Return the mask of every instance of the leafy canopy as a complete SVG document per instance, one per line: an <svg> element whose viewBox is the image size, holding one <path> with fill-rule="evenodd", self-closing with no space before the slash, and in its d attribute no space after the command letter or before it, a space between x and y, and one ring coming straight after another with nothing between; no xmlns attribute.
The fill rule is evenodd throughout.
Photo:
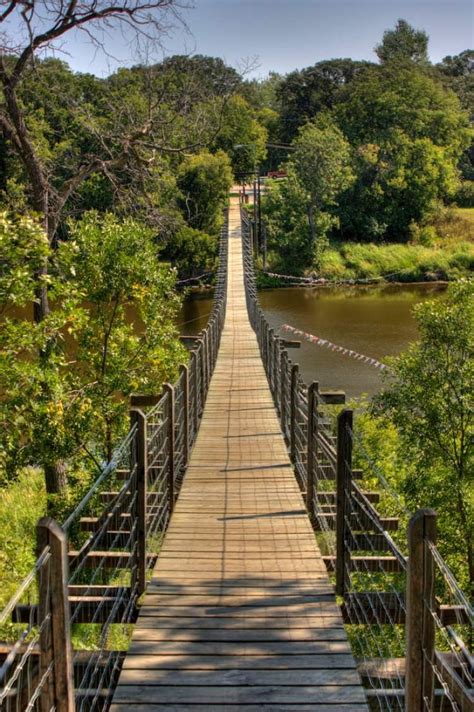
<svg viewBox="0 0 474 712"><path fill-rule="evenodd" d="M384 64L391 62L412 62L418 64L425 65L429 63L428 52L428 35L422 30L416 30L405 19L399 19L394 29L385 31L383 37L382 42L376 46L375 51L381 63Z"/></svg>
<svg viewBox="0 0 474 712"><path fill-rule="evenodd" d="M408 500L414 507L431 506L438 510L445 536L445 546L453 553L460 552L472 586L474 579L473 543L474 539L474 500L473 495L474 473L474 413L472 407L474 395L474 282L452 284L445 301L430 301L418 305L414 311L420 332L420 341L390 363L395 377L376 400L376 411L388 413L399 433L404 459L412 464L409 476L401 483Z"/></svg>

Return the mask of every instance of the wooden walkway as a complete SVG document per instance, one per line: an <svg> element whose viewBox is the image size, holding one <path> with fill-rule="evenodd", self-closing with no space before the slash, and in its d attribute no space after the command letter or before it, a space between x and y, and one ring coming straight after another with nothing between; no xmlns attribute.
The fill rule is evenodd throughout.
<svg viewBox="0 0 474 712"><path fill-rule="evenodd" d="M178 711L258 710L332 712L362 712L368 709L329 580L295 479L271 397L255 337L246 315L239 210L235 202L231 203L227 315L219 354L201 426L185 479L139 618L114 698L111 712Z"/></svg>

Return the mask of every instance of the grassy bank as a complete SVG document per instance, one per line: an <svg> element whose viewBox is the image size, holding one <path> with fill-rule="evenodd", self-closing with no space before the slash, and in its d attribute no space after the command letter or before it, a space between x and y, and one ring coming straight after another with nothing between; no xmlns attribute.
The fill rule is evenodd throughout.
<svg viewBox="0 0 474 712"><path fill-rule="evenodd" d="M318 267L308 268L303 275L335 283L372 282L403 282L452 281L472 275L474 268L474 208L460 208L446 210L432 225L414 231L410 241L405 243L332 242L322 255ZM282 266L276 253L270 252L268 256L268 271L286 274L294 274L289 266ZM260 274L259 279L259 286L264 287L288 286L288 282Z"/></svg>
<svg viewBox="0 0 474 712"><path fill-rule="evenodd" d="M332 247L326 251L322 257L320 268L317 272L318 277L332 281L375 281L416 282L438 280L455 280L469 275L474 269L474 244L467 242L460 242L442 247L432 246L391 244L383 245L360 243L344 243L337 247Z"/></svg>

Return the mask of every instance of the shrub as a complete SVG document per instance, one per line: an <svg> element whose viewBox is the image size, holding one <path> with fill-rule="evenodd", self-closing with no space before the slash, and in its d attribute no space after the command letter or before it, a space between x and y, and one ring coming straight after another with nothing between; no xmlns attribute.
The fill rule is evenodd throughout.
<svg viewBox="0 0 474 712"><path fill-rule="evenodd" d="M474 181L470 180L466 180L461 183L460 188L456 191L455 200L456 204L461 207L467 207L474 208Z"/></svg>

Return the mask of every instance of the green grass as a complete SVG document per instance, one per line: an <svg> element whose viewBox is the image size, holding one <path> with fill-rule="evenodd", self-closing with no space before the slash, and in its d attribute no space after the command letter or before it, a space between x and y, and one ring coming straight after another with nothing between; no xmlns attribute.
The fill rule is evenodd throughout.
<svg viewBox="0 0 474 712"><path fill-rule="evenodd" d="M437 280L455 280L469 275L474 269L474 244L466 241L447 241L442 247L438 245L430 246L407 244L393 244L379 245L368 243L344 243L337 247L332 246L323 254L318 276L331 281L379 281L410 282Z"/></svg>
<svg viewBox="0 0 474 712"><path fill-rule="evenodd" d="M30 571L35 561L35 535L36 525L40 517L44 515L46 508L46 501L43 476L40 470L32 468L26 468L21 471L17 480L0 490L0 611L11 597L22 580Z"/></svg>

